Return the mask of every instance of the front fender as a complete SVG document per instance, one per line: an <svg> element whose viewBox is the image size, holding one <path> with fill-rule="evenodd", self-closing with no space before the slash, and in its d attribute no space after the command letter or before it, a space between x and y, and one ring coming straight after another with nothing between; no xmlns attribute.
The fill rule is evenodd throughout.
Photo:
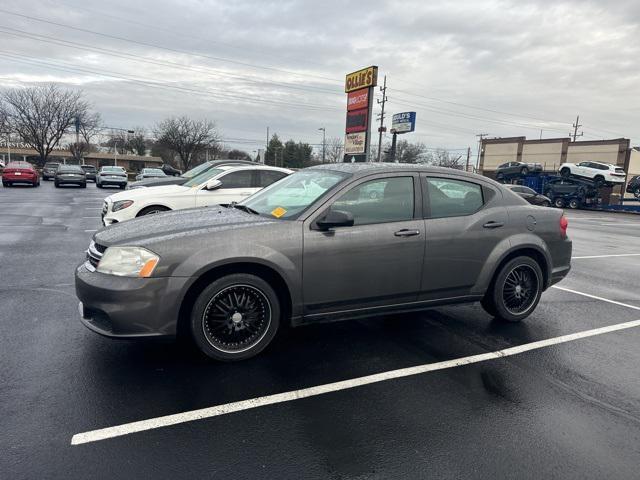
<svg viewBox="0 0 640 480"><path fill-rule="evenodd" d="M504 239L496 245L487 259L475 285L471 293L482 295L486 292L499 267L505 258L517 251L527 249L536 251L544 258L546 271L551 273L552 264L550 252L542 239L536 235L527 233L520 233ZM545 288L547 287L549 278L547 278L545 284Z"/></svg>

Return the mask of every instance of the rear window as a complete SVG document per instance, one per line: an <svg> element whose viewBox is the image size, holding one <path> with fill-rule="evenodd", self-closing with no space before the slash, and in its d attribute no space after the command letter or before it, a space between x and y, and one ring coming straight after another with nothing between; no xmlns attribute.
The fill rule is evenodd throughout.
<svg viewBox="0 0 640 480"><path fill-rule="evenodd" d="M624 169L620 168L615 168L615 172L618 173L623 173L623 174L625 173Z"/></svg>
<svg viewBox="0 0 640 480"><path fill-rule="evenodd" d="M84 173L84 172L80 166L74 165L63 165L58 168L58 173Z"/></svg>

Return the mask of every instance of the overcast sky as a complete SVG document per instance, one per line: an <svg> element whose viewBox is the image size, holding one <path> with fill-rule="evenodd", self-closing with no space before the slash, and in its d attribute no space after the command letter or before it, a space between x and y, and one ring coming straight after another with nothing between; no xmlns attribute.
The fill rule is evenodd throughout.
<svg viewBox="0 0 640 480"><path fill-rule="evenodd" d="M585 139L628 137L634 145L640 143L640 1L615 1L395 1L215 1L105 0L98 2L71 0L52 1L4 0L0 6L0 86L8 87L53 81L84 90L89 101L101 112L107 126L119 127L150 126L167 116L183 114L215 120L227 147L238 147L250 152L264 146L267 126L282 137L317 144L323 139L318 127L326 127L327 137L343 137L346 99L343 88L344 74L375 63L380 69L379 84L387 74L388 95L387 113L417 110L417 130L403 138L430 146L476 150L477 133L499 136L556 137L567 136L578 113Z"/></svg>

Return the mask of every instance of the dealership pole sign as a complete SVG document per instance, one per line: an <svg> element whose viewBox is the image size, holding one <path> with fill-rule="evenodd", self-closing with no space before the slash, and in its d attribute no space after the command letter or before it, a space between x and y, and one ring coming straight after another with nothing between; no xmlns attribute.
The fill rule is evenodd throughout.
<svg viewBox="0 0 640 480"><path fill-rule="evenodd" d="M397 134L407 133L415 131L416 112L404 112L402 113L394 114L392 117L392 127L391 132Z"/></svg>
<svg viewBox="0 0 640 480"><path fill-rule="evenodd" d="M377 83L378 66L372 66L347 74L345 80L345 92L347 96L347 108L345 132L345 150L344 161L349 162L353 161L362 162L368 161L370 150L370 125L373 103L373 90Z"/></svg>

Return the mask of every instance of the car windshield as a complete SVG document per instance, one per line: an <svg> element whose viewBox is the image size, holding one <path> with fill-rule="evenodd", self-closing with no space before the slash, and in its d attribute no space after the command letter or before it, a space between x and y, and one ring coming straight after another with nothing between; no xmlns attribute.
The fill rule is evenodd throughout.
<svg viewBox="0 0 640 480"><path fill-rule="evenodd" d="M182 175L182 177L190 179L195 177L206 170L211 167L211 162L206 162L202 164L201 164L186 172Z"/></svg>
<svg viewBox="0 0 640 480"><path fill-rule="evenodd" d="M309 206L340 182L350 175L334 171L320 170L301 170L267 187L240 203L240 204L265 216L282 219L294 219Z"/></svg>
<svg viewBox="0 0 640 480"><path fill-rule="evenodd" d="M201 174L184 183L183 186L192 187L201 185L226 170L218 168L213 168Z"/></svg>
<svg viewBox="0 0 640 480"><path fill-rule="evenodd" d="M148 168L143 170L143 174L149 175L162 176L166 176L166 175L162 170L158 169L150 168Z"/></svg>

